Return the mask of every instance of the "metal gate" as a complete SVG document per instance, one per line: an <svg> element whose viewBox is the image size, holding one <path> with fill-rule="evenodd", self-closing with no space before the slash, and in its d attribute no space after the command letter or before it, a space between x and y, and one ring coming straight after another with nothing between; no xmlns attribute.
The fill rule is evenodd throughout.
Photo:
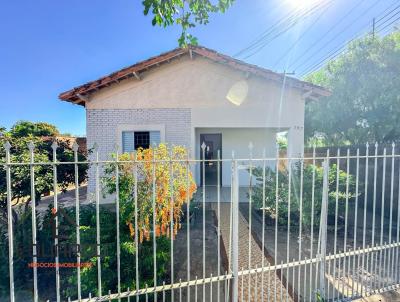
<svg viewBox="0 0 400 302"><path fill-rule="evenodd" d="M323 154L315 149L303 156L289 158L277 148L275 157L253 157L253 145L249 145L249 155L245 158L227 158L207 159L207 163L215 164L219 174L223 166L231 171L231 187L221 187L221 177L217 175L215 187L205 186L204 152L201 160L171 156L167 159L123 157L116 147L114 159L100 160L96 147L91 161L78 161L78 145L73 146L74 162L58 161L57 144L53 144L53 162L34 162L34 145L29 143L30 162L12 162L10 143L4 145L6 157L2 163L6 183L7 223L3 228L8 242L5 246L8 257L8 285L0 296L13 302L22 300L15 285L19 276L15 274L17 257L13 212L18 206L13 204L13 170L24 166L29 168L31 225L30 252L31 283L24 285L31 288L31 301L279 301L330 301L349 300L399 288L400 161L394 143L389 151L376 145L372 153L368 146L361 148L352 147L343 152L326 149ZM36 184L35 172L40 167L48 167L53 173L53 197L48 198L54 218L55 234L53 243L54 261L44 265L38 250L40 243L37 235L43 227L38 220L43 217L36 205ZM129 165L133 186L129 189L133 212L130 218L131 242L122 241L121 220L124 215L121 211L122 169ZM70 271L64 274L60 241L62 231L60 216L64 208L74 212L74 233L65 234L75 245L69 257L75 259ZM158 205L158 167L169 169L168 200L170 213L166 213L168 227L164 233L161 246L157 235L160 231L156 214L164 209ZM92 271L83 266L82 239L85 231L81 217L82 207L92 203L94 206L93 238L95 253L90 262ZM60 203L58 167L66 165L74 167L75 183L69 203ZM181 177L185 174L188 191L191 177L199 174L203 184L193 196L182 191L174 192L176 177ZM80 165L89 165L91 181L95 184L93 195L81 196L78 169ZM102 239L108 233L102 227L106 221L101 213L103 207L113 208L107 219L115 219L111 249L113 253L109 255ZM114 194L110 205L103 200L102 193L105 185L102 181L106 167L112 167ZM42 268L54 271L54 287L45 288L40 281ZM143 229L140 223L141 211L151 211L148 231ZM177 212L174 202L177 193L183 196L184 206ZM144 194L137 185L146 175L149 186ZM134 258L128 260L124 255L125 249L131 249ZM144 209L141 198L148 198L150 207ZM141 176L140 167L148 167L149 174ZM88 270L96 276L88 286ZM125 281L132 268L132 281ZM149 257L144 264L141 260L143 256Z"/></svg>

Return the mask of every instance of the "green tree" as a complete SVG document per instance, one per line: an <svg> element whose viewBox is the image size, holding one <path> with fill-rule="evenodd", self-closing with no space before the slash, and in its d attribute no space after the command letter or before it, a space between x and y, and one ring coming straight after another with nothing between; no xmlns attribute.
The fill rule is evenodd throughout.
<svg viewBox="0 0 400 302"><path fill-rule="evenodd" d="M322 203L323 176L324 172L322 167L310 164L305 164L303 168L303 195L300 199L301 185L301 166L299 162L292 164L291 185L289 190L289 173L287 169L278 171L278 223L286 226L289 214L293 226L299 225L301 219L303 226L312 227L312 218L313 188L314 186L314 227L319 225L320 214ZM328 225L334 224L335 218L336 194L336 185L337 177L339 178L339 184L337 197L338 203L339 219L343 219L346 201L353 201L355 194L355 177L342 170L337 174L337 164L332 164L329 169L328 182L329 189L328 196ZM253 188L252 195L255 208L260 209L265 205L265 209L266 214L275 219L276 217L276 173L274 169L267 167L265 173L265 201L263 204L263 169L258 167L251 171L257 180L257 185ZM346 194L346 183L348 179L349 189L348 194ZM300 200L302 207L302 217L300 217ZM289 211L289 193L290 191L290 214ZM313 187L313 173L315 178L315 182Z"/></svg>
<svg viewBox="0 0 400 302"><path fill-rule="evenodd" d="M19 121L13 126L9 132L9 135L15 138L20 137L25 137L32 136L37 137L52 136L56 136L60 134L56 126L43 122L36 122L38 123L27 121Z"/></svg>
<svg viewBox="0 0 400 302"><path fill-rule="evenodd" d="M188 33L188 30L200 24L207 24L209 21L209 17L211 13L224 13L232 4L235 0L214 0L216 1L208 0L143 0L144 10L144 14L148 15L150 11L153 17L152 22L152 26L156 25L165 27L175 25L180 25L182 30L180 38L178 40L179 46L184 47L190 44L197 45L197 38Z"/></svg>
<svg viewBox="0 0 400 302"><path fill-rule="evenodd" d="M29 163L30 159L30 152L27 144L31 142L35 145L34 152L34 161L46 163L53 161L52 139L48 139L47 135L58 133L57 127L44 123L18 122L10 130L0 137L0 163L5 163L6 152L4 145L7 141L11 144L10 157L10 162L25 163ZM11 184L13 202L23 202L30 201L31 190L30 183L30 165L16 165L11 168L11 172L12 186ZM35 168L35 196L37 204L43 195L49 194L53 189L53 170L51 165L37 165ZM57 169L58 189L65 191L69 185L74 184L75 180L75 174L74 165L59 165ZM7 204L5 168L2 164L0 167L0 219L6 219L6 208ZM74 160L74 153L68 141L57 140L57 161L69 162ZM82 164L78 166L79 182L81 183L86 180L87 166ZM85 155L79 153L77 158L81 161L85 160ZM14 219L17 219L18 215L14 215ZM30 204L26 202L26 207Z"/></svg>
<svg viewBox="0 0 400 302"><path fill-rule="evenodd" d="M305 130L306 138L311 139L318 133L322 135L326 144L359 144L367 141L386 142L399 141L400 137L400 95L399 91L400 83L400 32L396 32L384 37L374 37L368 36L355 41L349 45L347 51L305 79L331 89L332 95L322 100L308 103L306 107L305 120Z"/></svg>

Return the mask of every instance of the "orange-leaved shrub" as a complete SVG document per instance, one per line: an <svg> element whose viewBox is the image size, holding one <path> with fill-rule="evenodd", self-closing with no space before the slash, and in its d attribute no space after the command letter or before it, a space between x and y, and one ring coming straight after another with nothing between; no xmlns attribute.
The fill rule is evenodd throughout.
<svg viewBox="0 0 400 302"><path fill-rule="evenodd" d="M135 153L119 155L116 163L109 163L105 168L105 175L102 180L105 188L104 193L113 194L118 192L120 205L120 218L132 238L138 236L139 242L150 240L152 231L156 237L163 236L174 238L181 225L182 208L193 196L197 188L191 172L186 148L179 146L168 147L165 143L146 149L139 148Z"/></svg>

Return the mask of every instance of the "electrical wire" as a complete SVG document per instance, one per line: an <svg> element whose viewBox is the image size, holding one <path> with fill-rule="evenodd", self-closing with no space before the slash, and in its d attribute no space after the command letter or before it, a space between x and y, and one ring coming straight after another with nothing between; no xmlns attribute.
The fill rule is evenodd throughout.
<svg viewBox="0 0 400 302"><path fill-rule="evenodd" d="M288 49L274 64L274 68L290 53L293 48L297 46L297 45L300 41L311 29L311 28L315 26L321 18L327 11L331 6L333 3L333 1L329 1L331 2L328 2L324 9L322 11L310 25L296 40Z"/></svg>
<svg viewBox="0 0 400 302"><path fill-rule="evenodd" d="M294 69L299 69L305 65L305 64L311 60L327 46L334 41L344 33L348 28L349 27L346 27L343 29L332 38L329 40L323 45L315 51L313 52L308 56L307 56L305 60L299 61L302 62L302 63L295 65ZM371 5L361 13L357 19L361 16L365 15L368 12L379 3L379 0L377 0Z"/></svg>
<svg viewBox="0 0 400 302"><path fill-rule="evenodd" d="M269 43L281 35L286 32L300 21L307 17L311 15L320 9L325 5L325 2L322 2L317 5L307 9L296 10L286 16L270 27L257 39L248 46L243 49L233 56L236 57L245 55L249 52L254 51L251 54L246 56L245 58L252 56L263 48Z"/></svg>

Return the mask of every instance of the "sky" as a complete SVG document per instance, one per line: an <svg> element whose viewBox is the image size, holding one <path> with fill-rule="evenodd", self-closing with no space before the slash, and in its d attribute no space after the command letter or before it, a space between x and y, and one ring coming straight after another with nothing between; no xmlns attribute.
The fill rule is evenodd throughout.
<svg viewBox="0 0 400 302"><path fill-rule="evenodd" d="M9 128L19 120L41 121L55 124L61 132L76 135L85 135L85 112L84 107L60 101L58 97L59 93L155 55L175 48L180 31L179 27L163 28L151 26L151 16L143 16L142 0L34 0L0 0L0 126ZM372 24L375 17L377 34L383 34L393 26L385 27L397 18L386 15L397 6L398 0L236 0L233 6L224 14L212 15L208 25L198 27L191 32L199 39L199 44L232 56L252 45L255 40L260 42L236 58L279 72L295 72L295 76L299 77L354 37L372 30ZM293 12L297 12L296 17L285 23L276 23ZM328 1L326 5L319 1Z"/></svg>

